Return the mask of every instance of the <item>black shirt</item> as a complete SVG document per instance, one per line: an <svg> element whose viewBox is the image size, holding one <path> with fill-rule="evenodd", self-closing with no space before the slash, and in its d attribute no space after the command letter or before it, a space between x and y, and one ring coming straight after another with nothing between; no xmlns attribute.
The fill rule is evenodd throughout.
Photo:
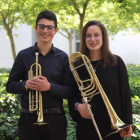
<svg viewBox="0 0 140 140"><path fill-rule="evenodd" d="M50 83L51 85L51 90L42 92L43 106L43 108L50 108L63 105L63 100L61 99L69 98L72 94L71 78L72 76L69 68L68 57L66 53L60 50L52 45L51 49L45 56L40 53L39 54L38 59L38 63L41 65L42 69L42 75L46 77ZM21 106L24 108L28 109L29 107L29 91L26 90L25 85L26 80L28 80L28 72L32 64L36 62L36 59L35 52L39 52L37 46L37 42L35 45L23 50L19 52L13 65L6 87L7 92L17 94L22 94L21 97ZM34 74L35 72L35 65L33 68Z"/></svg>
<svg viewBox="0 0 140 140"><path fill-rule="evenodd" d="M92 66L95 67L96 67L96 74L100 83L112 106L117 114L121 120L125 122L125 123L132 124L132 108L130 92L128 80L128 77L126 67L122 59L118 56L116 56L117 60L117 66L107 65L104 69L100 64L102 63L102 59L98 67L97 65L99 61L91 61ZM98 95L93 96L92 100L88 103L92 104L95 118L100 119L105 119L105 118L109 119L109 115L108 114L104 103L102 98L100 94L96 94ZM76 111L74 106L76 102L82 102L82 99L80 91L77 90L79 89L76 89L74 95L74 97L69 100L69 104L70 112L74 120L78 122L79 121L81 117L78 111ZM85 71L82 72L84 76L85 75Z"/></svg>

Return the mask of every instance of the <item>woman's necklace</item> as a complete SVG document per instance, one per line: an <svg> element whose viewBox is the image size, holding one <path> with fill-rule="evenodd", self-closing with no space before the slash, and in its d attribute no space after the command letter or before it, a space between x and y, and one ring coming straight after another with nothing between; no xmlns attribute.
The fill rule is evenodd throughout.
<svg viewBox="0 0 140 140"><path fill-rule="evenodd" d="M96 73L96 69L100 62L100 59L99 61L95 67L94 66L94 70Z"/></svg>

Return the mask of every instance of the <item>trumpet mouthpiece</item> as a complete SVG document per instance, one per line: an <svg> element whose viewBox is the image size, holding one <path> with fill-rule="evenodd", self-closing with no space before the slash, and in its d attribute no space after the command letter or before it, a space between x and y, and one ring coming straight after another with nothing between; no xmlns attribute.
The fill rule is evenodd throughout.
<svg viewBox="0 0 140 140"><path fill-rule="evenodd" d="M35 55L38 55L40 53L36 52L35 51Z"/></svg>

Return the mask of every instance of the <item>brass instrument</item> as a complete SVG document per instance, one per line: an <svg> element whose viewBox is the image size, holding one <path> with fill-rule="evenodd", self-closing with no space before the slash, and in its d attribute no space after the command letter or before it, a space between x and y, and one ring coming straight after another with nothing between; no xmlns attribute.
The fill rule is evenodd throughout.
<svg viewBox="0 0 140 140"><path fill-rule="evenodd" d="M48 123L44 123L43 118L43 109L42 105L43 107L42 99L42 95L41 91L39 91L35 90L37 91L31 90L29 92L29 110L30 112L37 111L38 111L38 118L36 123L33 124L43 125ZM36 63L34 63L32 64L28 73L28 79L29 79L33 78L34 74L33 76L33 66L37 67L36 68L36 75L34 76L38 76L41 75L41 66L42 65L38 64L38 57L39 53L37 52L35 53L36 57Z"/></svg>
<svg viewBox="0 0 140 140"><path fill-rule="evenodd" d="M84 101L86 103L90 102L94 95L100 93L105 105L110 118L111 123L112 127L112 132L108 135L106 136L112 135L110 134L116 133L125 128L131 125L125 124L117 115L111 104L104 91L99 81L91 64L87 56L84 55L78 52L74 53L69 57L69 60L70 68L73 74L78 86ZM99 134L97 125L93 122L94 124L99 137L101 139ZM91 110L87 105L90 115L91 113L92 121L93 121L93 116L91 112ZM87 73L89 78L84 79L83 76ZM80 74L80 69L83 69L84 71L85 72Z"/></svg>

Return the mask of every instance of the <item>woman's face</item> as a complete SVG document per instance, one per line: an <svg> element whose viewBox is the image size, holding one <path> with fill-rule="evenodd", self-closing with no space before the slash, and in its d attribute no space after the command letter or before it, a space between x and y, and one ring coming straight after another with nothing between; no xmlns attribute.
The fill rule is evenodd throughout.
<svg viewBox="0 0 140 140"><path fill-rule="evenodd" d="M88 27L86 33L85 37L85 41L86 45L90 52L91 51L101 51L102 43L103 45L102 37L102 33L100 28L96 25L92 25Z"/></svg>

